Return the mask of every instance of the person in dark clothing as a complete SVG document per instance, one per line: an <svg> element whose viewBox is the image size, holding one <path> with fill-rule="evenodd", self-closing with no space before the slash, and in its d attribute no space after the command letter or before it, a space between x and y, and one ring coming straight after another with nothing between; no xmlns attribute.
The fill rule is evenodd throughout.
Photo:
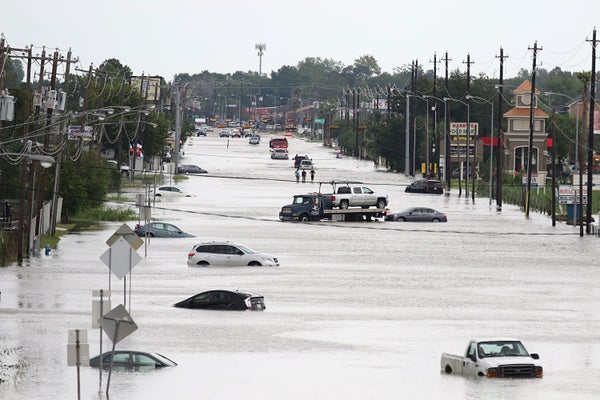
<svg viewBox="0 0 600 400"><path fill-rule="evenodd" d="M315 172L314 169L311 169L310 173L311 183L315 182L314 181Z"/></svg>
<svg viewBox="0 0 600 400"><path fill-rule="evenodd" d="M306 170L302 170L302 182L305 183L306 181L306 177L307 175Z"/></svg>

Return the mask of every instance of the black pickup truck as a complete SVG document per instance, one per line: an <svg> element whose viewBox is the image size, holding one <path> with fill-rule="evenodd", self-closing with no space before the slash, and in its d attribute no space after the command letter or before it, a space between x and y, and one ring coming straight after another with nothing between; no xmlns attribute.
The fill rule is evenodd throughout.
<svg viewBox="0 0 600 400"><path fill-rule="evenodd" d="M331 214L324 212L333 208L331 196L330 194L311 193L295 195L294 194L292 203L288 205L283 206L279 214L279 219L283 221L318 221L324 219L331 219Z"/></svg>

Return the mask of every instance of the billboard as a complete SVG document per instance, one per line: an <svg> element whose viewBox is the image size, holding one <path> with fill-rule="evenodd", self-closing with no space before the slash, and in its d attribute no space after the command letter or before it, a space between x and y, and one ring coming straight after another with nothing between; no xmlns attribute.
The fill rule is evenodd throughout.
<svg viewBox="0 0 600 400"><path fill-rule="evenodd" d="M450 122L450 134L453 140L465 140L467 135L467 122ZM469 137L478 136L478 128L479 124L472 121L469 125Z"/></svg>
<svg viewBox="0 0 600 400"><path fill-rule="evenodd" d="M130 78L132 87L136 88L141 98L147 101L156 102L160 100L161 92L161 86L160 86L162 78L160 77L138 76L134 76Z"/></svg>

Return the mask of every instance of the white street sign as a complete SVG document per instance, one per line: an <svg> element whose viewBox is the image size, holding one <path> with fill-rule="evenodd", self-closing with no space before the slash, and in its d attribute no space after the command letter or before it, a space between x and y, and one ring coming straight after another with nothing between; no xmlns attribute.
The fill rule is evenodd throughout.
<svg viewBox="0 0 600 400"><path fill-rule="evenodd" d="M133 320L123 305L119 305L101 318L100 323L103 330L111 340L113 343L117 343L128 336L138 328ZM116 330L118 325L118 331Z"/></svg>
<svg viewBox="0 0 600 400"><path fill-rule="evenodd" d="M130 245L124 237L119 237L106 252L100 256L100 259L108 266L111 271L118 279L122 279L128 273L132 270L134 266L138 264L142 259Z"/></svg>

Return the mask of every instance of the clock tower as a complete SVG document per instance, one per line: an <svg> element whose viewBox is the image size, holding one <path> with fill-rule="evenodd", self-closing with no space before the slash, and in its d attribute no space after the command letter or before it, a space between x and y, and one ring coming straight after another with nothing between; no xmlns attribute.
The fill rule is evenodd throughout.
<svg viewBox="0 0 600 400"><path fill-rule="evenodd" d="M505 139L505 151L503 163L506 173L512 173L516 176L520 174L526 174L528 166L529 139L530 131L530 115L533 110L533 136L532 161L532 175L539 186L544 186L547 174L546 158L547 152L547 134L545 130L545 122L549 115L537 108L537 98L539 90L532 94L532 86L530 81L526 80L514 91L515 99L515 107L504 114L507 121L507 129L504 135Z"/></svg>

